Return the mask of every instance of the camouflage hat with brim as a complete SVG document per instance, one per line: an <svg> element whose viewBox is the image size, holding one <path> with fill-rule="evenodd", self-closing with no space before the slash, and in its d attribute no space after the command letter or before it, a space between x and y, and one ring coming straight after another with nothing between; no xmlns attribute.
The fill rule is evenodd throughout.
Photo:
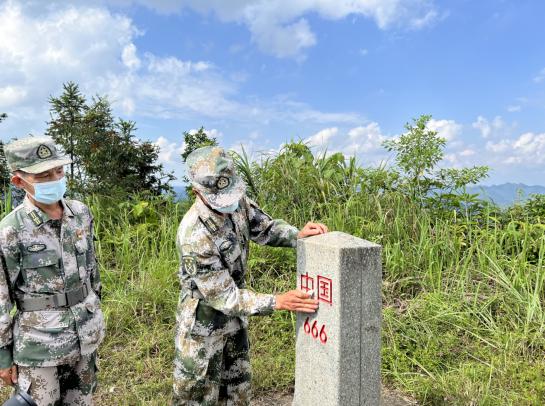
<svg viewBox="0 0 545 406"><path fill-rule="evenodd" d="M72 162L70 158L63 154L55 144L51 138L47 137L28 137L23 139L15 140L4 146L4 151L9 168L11 172L19 170L29 173L34 174L40 173L54 168L68 164Z"/></svg>
<svg viewBox="0 0 545 406"><path fill-rule="evenodd" d="M242 180L236 174L233 160L223 148L209 146L194 150L186 159L189 178L193 187L200 192L207 201L213 208L220 209L231 206L240 200L246 190L246 186Z"/></svg>

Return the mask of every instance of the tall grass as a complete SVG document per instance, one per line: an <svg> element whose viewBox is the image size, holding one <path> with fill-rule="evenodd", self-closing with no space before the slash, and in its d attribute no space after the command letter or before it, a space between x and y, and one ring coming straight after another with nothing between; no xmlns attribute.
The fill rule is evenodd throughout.
<svg viewBox="0 0 545 406"><path fill-rule="evenodd" d="M545 239L542 225L530 219L513 218L486 207L477 219L463 215L437 216L400 193L383 188L372 193L362 180L362 171L351 164L335 160L316 165L311 157L297 169L293 167L293 159L271 160L262 165L268 171L261 173L258 167L248 168L247 176L253 176L254 196L274 217L283 217L301 228L309 220L325 222L331 230L340 230L383 245L383 326L382 371L385 384L412 395L426 405L541 405L545 397L544 279ZM170 400L175 314L178 291L175 231L190 202L174 203L168 200L140 200L136 198L121 202L93 196L88 202L94 214L98 254L104 286L103 303L108 325L107 337L100 350L100 384L97 405L166 405ZM294 365L294 316L286 312L277 312L271 317L253 317L250 327L254 390L286 389L293 385ZM295 287L295 250L254 246L249 259L248 283L255 291L280 292ZM375 172L370 175L379 178L384 174Z"/></svg>
<svg viewBox="0 0 545 406"><path fill-rule="evenodd" d="M479 225L457 220L434 219L424 210L395 193L377 197L356 194L348 200L320 207L322 221L332 228L383 244L384 282L383 377L386 384L413 395L424 404L537 405L545 398L544 315L542 303L544 294L543 239L540 235L536 261L526 260L537 241L526 231L514 237L509 235L510 223L505 226L496 221ZM108 320L108 336L101 350L101 385L98 396L101 404L167 404L170 396L175 309L178 290L177 279L177 256L174 243L176 229L187 205L160 201L145 203L137 201L109 206L96 198L92 203L98 237L97 245L105 288L104 303ZM293 385L294 357L294 317L284 312L268 317L251 319L251 333L255 390L285 389ZM277 292L292 288L295 283L295 254L293 250L254 246L250 257L248 282L254 290ZM300 227L309 219L307 209L290 211L291 221Z"/></svg>

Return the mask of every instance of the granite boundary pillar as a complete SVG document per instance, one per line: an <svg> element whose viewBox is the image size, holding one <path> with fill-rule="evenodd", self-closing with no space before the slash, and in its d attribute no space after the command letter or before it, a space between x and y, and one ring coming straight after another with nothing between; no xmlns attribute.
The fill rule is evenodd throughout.
<svg viewBox="0 0 545 406"><path fill-rule="evenodd" d="M320 301L320 309L314 315L298 314L297 321L295 392L293 406L355 406L359 405L376 406L380 404L381 389L380 368L381 322L381 246L341 232L332 232L299 240L297 248L297 288L307 291L314 290L314 297Z"/></svg>

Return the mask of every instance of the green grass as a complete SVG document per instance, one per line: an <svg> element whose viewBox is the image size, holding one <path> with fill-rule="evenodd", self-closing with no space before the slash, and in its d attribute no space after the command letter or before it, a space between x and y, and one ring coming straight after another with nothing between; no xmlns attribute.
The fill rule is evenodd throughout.
<svg viewBox="0 0 545 406"><path fill-rule="evenodd" d="M347 200L312 207L295 205L287 212L269 209L300 227L307 220L320 220L334 230L341 230L383 245L383 324L382 373L385 384L412 395L426 405L541 405L545 396L545 375L544 250L545 238L541 227L526 222L498 221L491 214L478 221L463 218L437 219L396 193L373 196L356 193ZM98 252L104 286L103 302L108 328L106 339L100 350L100 385L97 403L101 405L166 405L170 400L175 314L178 291L175 233L187 205L161 201L150 202L130 201L119 203L94 198L90 203L94 213ZM250 323L254 390L286 389L294 384L294 316L286 312L279 312L269 317L254 317ZM265 292L281 292L295 287L295 250L252 246L249 262L248 282L253 289Z"/></svg>

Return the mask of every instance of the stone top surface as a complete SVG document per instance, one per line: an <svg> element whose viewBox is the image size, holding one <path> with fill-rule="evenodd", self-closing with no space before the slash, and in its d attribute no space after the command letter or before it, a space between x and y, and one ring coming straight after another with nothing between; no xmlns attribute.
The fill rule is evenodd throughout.
<svg viewBox="0 0 545 406"><path fill-rule="evenodd" d="M338 231L334 231L322 234L316 236L308 237L297 242L307 245L313 245L334 247L341 248L378 247L381 247L379 245L357 237Z"/></svg>

